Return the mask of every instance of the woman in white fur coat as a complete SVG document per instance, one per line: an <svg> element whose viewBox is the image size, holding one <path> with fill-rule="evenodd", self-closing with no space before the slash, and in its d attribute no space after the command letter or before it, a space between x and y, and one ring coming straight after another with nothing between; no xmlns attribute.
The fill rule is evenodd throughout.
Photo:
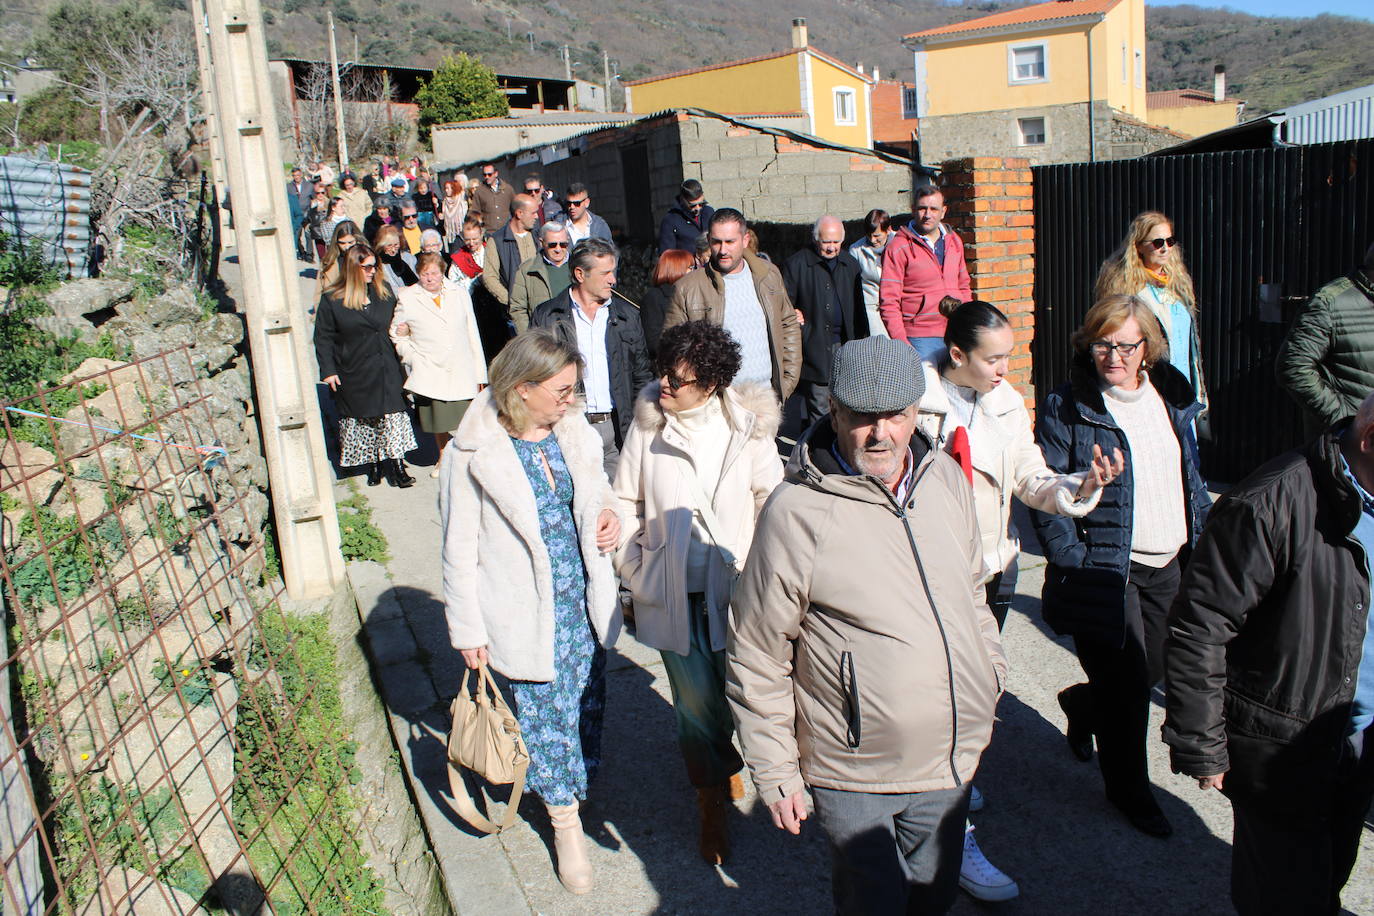
<svg viewBox="0 0 1374 916"><path fill-rule="evenodd" d="M618 546L621 529L611 488L602 471L602 444L576 400L581 361L578 352L547 331L531 331L510 342L490 367L490 387L474 398L441 463L442 564L445 608L451 642L472 669L489 663L508 679L530 758L526 786L545 801L554 828L558 875L569 892L590 891L593 876L577 808L599 764L605 693L605 650L615 643L622 620L610 554Z"/></svg>
<svg viewBox="0 0 1374 916"><path fill-rule="evenodd" d="M723 862L729 850L726 816L730 798L743 794L738 774L744 764L732 743L733 723L724 692L724 652L733 584L751 545L757 514L784 474L775 440L781 408L770 385L749 383L729 386L741 364L740 347L723 327L697 320L664 331L658 353L659 380L645 387L636 403L635 420L621 454L615 488L628 535L616 561L621 579L633 596L637 640L661 652L672 691L680 747L697 794L701 820L699 854L712 865Z"/></svg>

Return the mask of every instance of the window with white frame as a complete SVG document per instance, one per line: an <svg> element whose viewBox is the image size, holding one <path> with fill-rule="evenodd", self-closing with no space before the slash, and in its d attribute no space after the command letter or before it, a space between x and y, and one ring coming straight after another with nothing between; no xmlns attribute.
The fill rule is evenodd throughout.
<svg viewBox="0 0 1374 916"><path fill-rule="evenodd" d="M1134 77L1135 87L1139 89L1144 89L1144 56L1142 50L1137 48L1134 52Z"/></svg>
<svg viewBox="0 0 1374 916"><path fill-rule="evenodd" d="M1014 83L1021 83L1045 81L1048 77L1047 44L1042 42L1022 45L1011 45L1008 50L1009 82Z"/></svg>
<svg viewBox="0 0 1374 916"><path fill-rule="evenodd" d="M836 125L852 125L857 124L855 90L848 88L835 88L833 92L834 102L834 117Z"/></svg>
<svg viewBox="0 0 1374 916"><path fill-rule="evenodd" d="M902 101L903 119L914 119L919 117L919 113L918 90L914 87L903 87L902 92Z"/></svg>
<svg viewBox="0 0 1374 916"><path fill-rule="evenodd" d="M1018 119L1018 140L1020 146L1037 146L1046 144L1046 123L1044 117L1035 117Z"/></svg>

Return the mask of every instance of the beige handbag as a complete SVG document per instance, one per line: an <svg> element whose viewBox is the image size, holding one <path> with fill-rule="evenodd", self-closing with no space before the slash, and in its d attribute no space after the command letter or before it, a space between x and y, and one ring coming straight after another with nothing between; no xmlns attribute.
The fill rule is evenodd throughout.
<svg viewBox="0 0 1374 916"><path fill-rule="evenodd" d="M518 721L509 708L492 678L487 665L477 668L477 681L475 694L468 691L468 679L471 669L464 673L460 689L451 706L452 725L448 740L449 782L455 811L472 826L486 833L498 833L514 823L524 788L530 759ZM467 790L462 773L464 769L470 770L493 785L513 784L504 818L497 825L479 812Z"/></svg>

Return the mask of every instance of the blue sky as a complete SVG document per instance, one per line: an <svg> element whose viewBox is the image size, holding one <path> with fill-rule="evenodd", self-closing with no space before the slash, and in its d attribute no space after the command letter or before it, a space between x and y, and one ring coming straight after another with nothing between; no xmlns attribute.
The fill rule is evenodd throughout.
<svg viewBox="0 0 1374 916"><path fill-rule="evenodd" d="M1305 15L1315 15L1322 12L1361 18L1368 20L1374 19L1369 0L1322 0L1296 5L1290 0L1243 0L1239 2L1224 2L1220 0L1147 0L1147 5L1177 5L1182 2L1188 2L1198 6L1214 8L1226 8L1262 16L1293 16L1299 8Z"/></svg>

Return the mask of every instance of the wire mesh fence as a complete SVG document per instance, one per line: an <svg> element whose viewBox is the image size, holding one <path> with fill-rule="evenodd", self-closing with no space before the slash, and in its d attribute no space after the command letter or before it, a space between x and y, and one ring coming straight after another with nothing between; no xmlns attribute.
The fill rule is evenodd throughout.
<svg viewBox="0 0 1374 916"><path fill-rule="evenodd" d="M211 911L317 914L382 913L382 889L357 838L369 812L359 798L352 746L341 725L334 652L325 617L294 612L281 589L270 542L254 519L255 488L222 440L242 441L242 431L215 430L214 397L199 381L185 347L131 363L114 363L0 408L0 558L5 626L0 635L0 900L3 913L189 913Z"/></svg>

